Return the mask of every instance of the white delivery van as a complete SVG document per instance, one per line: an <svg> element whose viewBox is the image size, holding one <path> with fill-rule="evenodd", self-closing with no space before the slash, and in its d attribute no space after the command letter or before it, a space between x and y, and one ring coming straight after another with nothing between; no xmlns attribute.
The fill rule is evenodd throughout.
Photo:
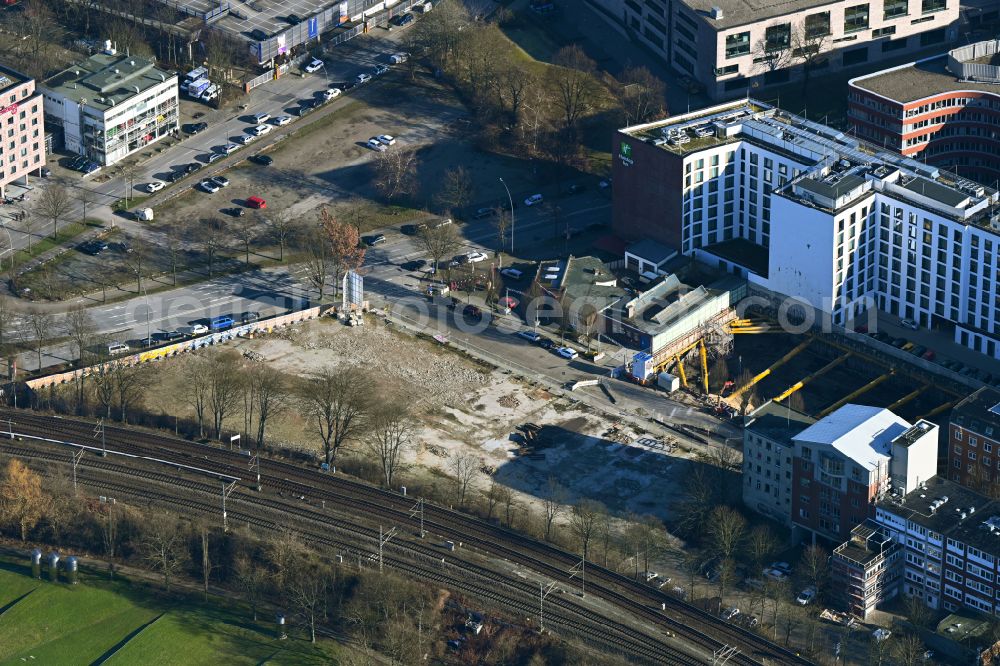
<svg viewBox="0 0 1000 666"><path fill-rule="evenodd" d="M154 217L153 208L141 208L134 211L135 219L139 221L153 221Z"/></svg>

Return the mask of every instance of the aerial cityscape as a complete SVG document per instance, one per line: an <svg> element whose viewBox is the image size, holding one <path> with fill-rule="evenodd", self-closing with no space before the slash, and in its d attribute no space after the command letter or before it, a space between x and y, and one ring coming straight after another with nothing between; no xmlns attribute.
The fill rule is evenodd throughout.
<svg viewBox="0 0 1000 666"><path fill-rule="evenodd" d="M1000 1L976 0L0 0L0 643L0 664L318 664L966 666L1000 664Z"/></svg>

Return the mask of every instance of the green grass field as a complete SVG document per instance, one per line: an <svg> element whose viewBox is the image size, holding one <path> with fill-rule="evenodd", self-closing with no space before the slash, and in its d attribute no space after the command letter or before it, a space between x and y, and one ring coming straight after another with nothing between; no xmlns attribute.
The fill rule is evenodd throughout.
<svg viewBox="0 0 1000 666"><path fill-rule="evenodd" d="M155 664L335 664L338 646L328 641L315 646L295 636L283 641L277 639L272 631L255 626L239 604L226 605L189 601L185 603L164 600L127 581L110 582L81 572L81 584L71 586L32 579L25 569L0 560L0 664L106 664L110 665Z"/></svg>

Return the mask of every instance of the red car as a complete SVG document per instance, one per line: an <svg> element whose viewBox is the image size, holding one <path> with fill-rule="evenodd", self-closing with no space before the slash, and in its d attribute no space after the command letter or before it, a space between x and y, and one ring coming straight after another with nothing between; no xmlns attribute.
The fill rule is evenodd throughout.
<svg viewBox="0 0 1000 666"><path fill-rule="evenodd" d="M246 205L251 208L260 209L266 209L266 201L260 197L254 196L249 196L246 201Z"/></svg>
<svg viewBox="0 0 1000 666"><path fill-rule="evenodd" d="M932 350L928 350L928 351L924 353L922 357L926 360L930 361L934 360L936 355L934 351Z"/></svg>

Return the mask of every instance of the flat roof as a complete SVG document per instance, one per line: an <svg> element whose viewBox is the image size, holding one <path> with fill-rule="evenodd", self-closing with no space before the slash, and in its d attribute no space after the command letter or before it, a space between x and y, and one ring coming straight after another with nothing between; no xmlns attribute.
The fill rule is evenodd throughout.
<svg viewBox="0 0 1000 666"><path fill-rule="evenodd" d="M959 403L953 408L951 418L952 423L974 431L983 436L1000 440L1000 391L989 387L982 387Z"/></svg>
<svg viewBox="0 0 1000 666"><path fill-rule="evenodd" d="M752 420L745 426L746 430L788 446L792 445L794 436L816 422L814 418L783 405L769 401L751 414Z"/></svg>
<svg viewBox="0 0 1000 666"><path fill-rule="evenodd" d="M292 14L303 22L325 9L340 5L332 0L280 0L280 2L233 3L233 9L213 24L235 33L242 33L250 42L249 33L254 30L260 30L271 37L296 25L286 19ZM185 4L202 13L215 9L219 3L215 0L183 0ZM349 12L361 10L349 3ZM159 0L173 6L173 0Z"/></svg>
<svg viewBox="0 0 1000 666"><path fill-rule="evenodd" d="M945 92L970 90L991 93L1000 96L1000 85L973 81L963 81L947 70L948 58L946 54L889 69L870 75L852 79L850 85L860 89L867 90L902 104L913 102Z"/></svg>
<svg viewBox="0 0 1000 666"><path fill-rule="evenodd" d="M14 70L1 66L0 67L0 91L23 83L29 79L29 77Z"/></svg>
<svg viewBox="0 0 1000 666"><path fill-rule="evenodd" d="M824 0L681 0L681 2L693 11L702 15L703 19L718 30L767 20L776 17L813 8L847 4L842 0L838 1ZM711 15L714 6L723 10L723 19L713 19Z"/></svg>
<svg viewBox="0 0 1000 666"><path fill-rule="evenodd" d="M892 440L906 431L911 426L905 420L884 408L853 404L846 404L799 433L794 439L801 442L828 445L850 458L856 463L870 470L875 469L878 464L889 460Z"/></svg>
<svg viewBox="0 0 1000 666"><path fill-rule="evenodd" d="M939 476L929 478L921 487L900 498L889 495L877 503L878 507L947 537L972 546L996 556L1000 556L1000 503ZM931 507L933 503L938 503L936 508ZM946 497L947 501L940 503Z"/></svg>
<svg viewBox="0 0 1000 666"><path fill-rule="evenodd" d="M86 102L86 106L104 111L165 81L177 78L174 73L157 68L153 62L145 58L118 53L114 55L99 53L73 65L43 82L43 88L79 103Z"/></svg>
<svg viewBox="0 0 1000 666"><path fill-rule="evenodd" d="M768 275L769 257L768 248L754 243L744 238L734 238L703 247L705 251L713 253L724 259L731 261L752 271L765 279Z"/></svg>
<svg viewBox="0 0 1000 666"><path fill-rule="evenodd" d="M923 177L913 177L915 178L900 181L899 186L919 195L931 198L948 206L957 207L961 205L969 199L969 195L965 193Z"/></svg>
<svg viewBox="0 0 1000 666"><path fill-rule="evenodd" d="M679 253L672 247L662 244L652 239L643 239L630 245L626 248L626 252L646 260L659 266Z"/></svg>

